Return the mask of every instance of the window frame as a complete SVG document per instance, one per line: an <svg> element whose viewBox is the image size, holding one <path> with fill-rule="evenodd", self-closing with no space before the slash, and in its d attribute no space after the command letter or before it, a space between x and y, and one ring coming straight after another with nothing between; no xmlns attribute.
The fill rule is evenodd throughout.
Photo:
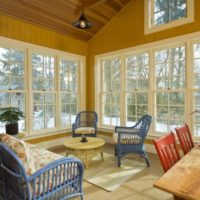
<svg viewBox="0 0 200 200"><path fill-rule="evenodd" d="M160 47L154 47L152 50L153 58L152 56L153 61L154 71L153 80L154 78L154 101L156 104L156 94L161 92L166 92L169 100L171 93L178 92L179 92L184 94L184 99L183 99L185 103L184 106L184 111L186 111L186 94L187 80L186 75L187 71L186 60L186 42L181 42L177 41L179 42L175 42L175 44L169 44L165 45L165 44ZM168 85L168 88L157 88L156 83L156 77L157 79L156 72L156 59L155 61L156 54L157 52L165 50L170 50L175 48L179 48L180 47L184 47L185 59L185 75L184 79L185 84L183 88L173 88ZM168 131L162 132L156 131L156 124L154 127L155 132L159 133L159 135L162 135ZM168 117L164 119L164 120L168 122L170 121L170 116L166 116ZM155 111L154 116L155 116L154 120L155 122L157 117L156 114L156 110L153 111ZM172 105L168 103L167 106L174 106ZM166 62L169 63L171 63L171 60L170 60ZM169 76L168 74L168 78L172 76L172 74L171 74ZM171 68L169 69L170 73L171 73ZM186 116L183 117L186 119ZM154 105L157 106L157 104ZM168 108L169 110L171 109L169 108ZM169 124L166 125L169 126ZM171 58L171 55L170 56Z"/></svg>
<svg viewBox="0 0 200 200"><path fill-rule="evenodd" d="M190 127L192 133L194 131L193 122L193 116L190 114L194 111L193 108L193 103L192 88L193 74L191 71L193 64L193 50L192 45L195 43L200 42L200 32L197 32L189 34L175 37L150 43L119 50L103 54L96 55L95 58L95 108L97 112L100 112L100 101L99 103L100 98L99 96L101 91L99 87L100 82L99 81L100 69L99 71L100 65L100 60L105 57L112 57L119 56L124 57L129 54L133 54L139 52L149 52L149 59L150 59L149 63L150 67L149 76L149 89L148 108L148 112L152 115L154 120L155 114L155 93L156 92L155 88L156 84L154 76L155 72L155 68L152 66L155 66L155 52L161 50L165 48L171 48L180 46L184 44L185 50L185 64L186 68L185 75L186 73L185 80L185 87L183 90L185 93L185 113L188 113L185 117L186 122ZM165 132L155 132L155 123L153 119L147 138L151 139L162 136ZM113 133L113 127L106 127L101 125L101 119L99 119L99 126L98 130L104 131L108 132ZM200 137L193 137L196 142L200 141ZM123 106L123 103L120 105Z"/></svg>
<svg viewBox="0 0 200 200"><path fill-rule="evenodd" d="M154 16L152 13L152 11L154 7L154 1L156 0L145 0L144 7L144 35L149 34L161 31L179 26L186 24L191 23L194 21L194 0L186 0L187 2L187 16L188 17L184 18L173 20L169 22L164 24L158 25L157 26L152 23L152 16Z"/></svg>
<svg viewBox="0 0 200 200"><path fill-rule="evenodd" d="M24 89L26 95L25 104L26 116L25 120L26 125L26 129L24 132L26 138L31 138L35 136L44 135L51 135L69 132L71 131L71 126L65 127L61 127L59 118L60 116L60 108L61 104L60 102L59 87L60 89L59 82L59 60L63 57L68 57L79 61L79 81L78 102L77 101L78 107L78 111L86 109L86 82L85 84L86 78L86 71L85 67L86 61L86 57L81 55L76 54L62 51L29 43L24 42L0 36L0 46L4 48L8 48L25 51L24 81L25 82ZM55 56L55 61L54 59L55 65L55 88L54 92L57 93L56 102L57 100L58 105L56 109L56 128L50 128L34 131L32 129L32 116L33 110L32 106L33 102L32 95L32 66L31 57L33 52L37 54Z"/></svg>

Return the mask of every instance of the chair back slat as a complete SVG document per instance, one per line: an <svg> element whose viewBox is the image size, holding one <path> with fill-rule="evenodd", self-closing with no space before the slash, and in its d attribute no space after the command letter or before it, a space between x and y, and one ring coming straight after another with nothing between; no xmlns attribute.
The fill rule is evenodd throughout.
<svg viewBox="0 0 200 200"><path fill-rule="evenodd" d="M75 121L81 125L79 126L92 126L97 123L98 118L96 112L90 111L81 111L83 112L79 112L76 117Z"/></svg>
<svg viewBox="0 0 200 200"><path fill-rule="evenodd" d="M142 116L139 120L134 126L133 128L135 129L139 129L140 131L140 135L142 138L146 138L145 137L149 129L151 124L152 118L150 115L146 114Z"/></svg>
<svg viewBox="0 0 200 200"><path fill-rule="evenodd" d="M194 147L194 143L192 138L190 130L187 124L183 125L182 127L178 128L175 129L180 143L182 149L184 154L186 154Z"/></svg>
<svg viewBox="0 0 200 200"><path fill-rule="evenodd" d="M82 136L83 133L77 132L76 129L85 128L90 128L94 129L94 133L86 133L88 132L84 130L83 132L85 132L84 134L85 136L89 136L96 137L97 132L97 128L98 116L96 112L94 111L82 111L78 113L77 114L75 120L75 121L72 125L72 136L74 137L78 137Z"/></svg>
<svg viewBox="0 0 200 200"><path fill-rule="evenodd" d="M178 151L177 145L176 144L176 140L174 135L171 131L171 133L164 136L162 138L156 139L153 142L157 152L163 168L165 172L169 170L174 164L180 160L180 155Z"/></svg>

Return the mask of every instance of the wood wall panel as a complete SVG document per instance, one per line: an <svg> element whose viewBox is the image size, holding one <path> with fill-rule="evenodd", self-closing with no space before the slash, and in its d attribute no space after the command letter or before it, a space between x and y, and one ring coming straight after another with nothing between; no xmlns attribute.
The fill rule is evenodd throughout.
<svg viewBox="0 0 200 200"><path fill-rule="evenodd" d="M193 23L191 23L159 32L146 35L144 35L144 0L131 0L121 11L88 42L88 55L89 55L87 63L88 67L87 68L87 109L92 111L95 107L95 90L94 67L94 56L100 54L113 51L135 46L144 44L165 39L190 33L200 31L200 14L199 10L200 6L200 0L195 0L195 19Z"/></svg>
<svg viewBox="0 0 200 200"><path fill-rule="evenodd" d="M0 15L0 35L6 37L18 40L35 44L47 47L64 51L77 54L86 56L87 54L87 43L55 32L46 29L38 26L21 21L4 15Z"/></svg>

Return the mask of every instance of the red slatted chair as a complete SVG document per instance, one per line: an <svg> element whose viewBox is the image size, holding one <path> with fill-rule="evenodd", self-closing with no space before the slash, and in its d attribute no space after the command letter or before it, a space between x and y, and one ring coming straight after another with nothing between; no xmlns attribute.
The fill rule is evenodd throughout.
<svg viewBox="0 0 200 200"><path fill-rule="evenodd" d="M163 168L165 172L169 170L174 164L180 160L180 155L178 151L178 149L176 145L176 140L174 135L171 131L171 133L166 135L161 138L157 139L154 139L153 141Z"/></svg>
<svg viewBox="0 0 200 200"><path fill-rule="evenodd" d="M183 127L177 128L175 129L179 140L181 146L183 151L184 155L188 153L194 146L194 144L191 134L190 130L187 124L185 122L185 125L181 126Z"/></svg>

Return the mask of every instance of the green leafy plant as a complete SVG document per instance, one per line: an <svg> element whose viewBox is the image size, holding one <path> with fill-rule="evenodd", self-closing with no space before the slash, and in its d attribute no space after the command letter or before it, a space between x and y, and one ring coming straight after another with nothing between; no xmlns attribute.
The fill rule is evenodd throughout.
<svg viewBox="0 0 200 200"><path fill-rule="evenodd" d="M21 118L25 118L25 116L23 112L22 111L15 107L3 107L5 108L0 108L0 120L1 122L5 122L7 124L14 124L18 122Z"/></svg>

